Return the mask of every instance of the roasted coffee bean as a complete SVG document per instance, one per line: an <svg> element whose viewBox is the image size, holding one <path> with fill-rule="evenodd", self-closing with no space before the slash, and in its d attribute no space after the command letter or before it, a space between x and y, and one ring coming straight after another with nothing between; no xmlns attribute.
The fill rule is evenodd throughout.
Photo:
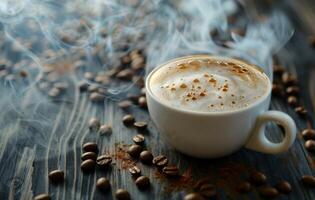
<svg viewBox="0 0 315 200"><path fill-rule="evenodd" d="M251 173L250 176L250 182L256 185L260 185L266 183L267 179L267 176L266 178L265 174L262 173L257 171L255 171Z"/></svg>
<svg viewBox="0 0 315 200"><path fill-rule="evenodd" d="M96 162L98 166L102 168L109 167L112 161L112 157L110 155L106 154L102 155L98 157L97 156Z"/></svg>
<svg viewBox="0 0 315 200"><path fill-rule="evenodd" d="M85 72L84 74L84 78L91 81L94 80L95 76L92 72Z"/></svg>
<svg viewBox="0 0 315 200"><path fill-rule="evenodd" d="M55 84L54 82L54 87L62 91L66 90L69 86L68 83L64 82L56 82Z"/></svg>
<svg viewBox="0 0 315 200"><path fill-rule="evenodd" d="M135 123L134 121L134 126L139 129L145 129L147 127L147 123L143 121L136 121Z"/></svg>
<svg viewBox="0 0 315 200"><path fill-rule="evenodd" d="M92 84L94 85L89 85L88 88L88 92L92 93L93 92L97 92L99 88L99 86L97 85Z"/></svg>
<svg viewBox="0 0 315 200"><path fill-rule="evenodd" d="M166 156L162 155L157 155L159 156L154 157L152 163L156 166L160 168L161 168L167 165L168 163L168 158L167 160Z"/></svg>
<svg viewBox="0 0 315 200"><path fill-rule="evenodd" d="M131 80L133 76L134 73L133 72L131 69L125 69L121 71L116 74L116 78L123 80Z"/></svg>
<svg viewBox="0 0 315 200"><path fill-rule="evenodd" d="M61 170L55 170L51 171L48 175L49 179L53 182L56 183L62 182L64 179L64 172Z"/></svg>
<svg viewBox="0 0 315 200"><path fill-rule="evenodd" d="M282 77L282 82L286 85L294 85L298 82L297 81L296 77L292 75L292 74L288 72L285 72L283 73L281 79Z"/></svg>
<svg viewBox="0 0 315 200"><path fill-rule="evenodd" d="M190 193L186 195L185 194L184 200L203 200L204 199L200 194L196 193Z"/></svg>
<svg viewBox="0 0 315 200"><path fill-rule="evenodd" d="M141 175L141 171L140 168L139 168L136 166L132 166L132 167L128 169L128 170L133 177L137 177Z"/></svg>
<svg viewBox="0 0 315 200"><path fill-rule="evenodd" d="M145 139L143 135L142 134L138 134L134 136L133 139L134 143L139 144L139 145L144 143Z"/></svg>
<svg viewBox="0 0 315 200"><path fill-rule="evenodd" d="M50 200L51 198L49 194L40 194L36 196L35 196L34 200Z"/></svg>
<svg viewBox="0 0 315 200"><path fill-rule="evenodd" d="M102 135L106 134L110 134L112 132L112 128L109 124L105 124L101 126L100 125L99 133Z"/></svg>
<svg viewBox="0 0 315 200"><path fill-rule="evenodd" d="M279 193L277 189L273 187L269 186L265 186L259 189L259 194L264 197L273 198L274 198L279 195Z"/></svg>
<svg viewBox="0 0 315 200"><path fill-rule="evenodd" d="M315 151L315 140L307 140L304 145L307 150L310 151Z"/></svg>
<svg viewBox="0 0 315 200"><path fill-rule="evenodd" d="M97 75L94 80L96 82L100 84L106 85L106 84L110 83L110 77L106 75L102 75L104 74L100 75Z"/></svg>
<svg viewBox="0 0 315 200"><path fill-rule="evenodd" d="M134 58L131 63L131 68L135 70L139 70L144 68L145 64L144 63L144 58L141 56L137 56L139 57Z"/></svg>
<svg viewBox="0 0 315 200"><path fill-rule="evenodd" d="M252 188L251 184L247 181L245 181L240 183L239 183L237 187L236 188L237 191L241 193L246 193L250 192Z"/></svg>
<svg viewBox="0 0 315 200"><path fill-rule="evenodd" d="M107 178L103 177L102 177L98 179L96 183L97 188L101 190L102 191L106 191L110 189L110 182Z"/></svg>
<svg viewBox="0 0 315 200"><path fill-rule="evenodd" d="M143 87L140 92L141 95L145 96L146 94L146 89L147 88Z"/></svg>
<svg viewBox="0 0 315 200"><path fill-rule="evenodd" d="M95 161L97 157L97 154L94 152L86 152L82 154L81 159L83 161L89 159L94 160Z"/></svg>
<svg viewBox="0 0 315 200"><path fill-rule="evenodd" d="M125 109L129 108L132 104L133 103L129 100L125 100L120 102L119 101L118 105L120 108Z"/></svg>
<svg viewBox="0 0 315 200"><path fill-rule="evenodd" d="M298 103L298 101L296 97L294 96L289 96L287 99L288 104L292 106L296 106Z"/></svg>
<svg viewBox="0 0 315 200"><path fill-rule="evenodd" d="M57 88L53 87L53 88L49 90L48 95L51 97L56 97L60 95L61 91Z"/></svg>
<svg viewBox="0 0 315 200"><path fill-rule="evenodd" d="M282 88L281 85L277 84L273 84L272 87L272 94L281 96L282 92Z"/></svg>
<svg viewBox="0 0 315 200"><path fill-rule="evenodd" d="M128 191L124 189L118 189L115 194L117 200L129 200L131 199L130 195Z"/></svg>
<svg viewBox="0 0 315 200"><path fill-rule="evenodd" d="M305 116L307 113L307 111L304 107L300 106L295 108L295 112L301 116Z"/></svg>
<svg viewBox="0 0 315 200"><path fill-rule="evenodd" d="M283 66L279 65L274 65L273 68L273 73L276 75L281 75L285 72L285 68Z"/></svg>
<svg viewBox="0 0 315 200"><path fill-rule="evenodd" d="M283 181L279 182L276 186L277 190L281 192L282 193L287 194L291 192L292 190L291 184L289 182L285 181Z"/></svg>
<svg viewBox="0 0 315 200"><path fill-rule="evenodd" d="M91 118L89 121L89 128L94 131L98 130L99 129L101 124L99 119L97 118Z"/></svg>
<svg viewBox="0 0 315 200"><path fill-rule="evenodd" d="M85 172L89 172L94 170L95 168L95 161L91 159L86 159L88 160L84 160L81 164L81 170Z"/></svg>
<svg viewBox="0 0 315 200"><path fill-rule="evenodd" d="M98 88L97 91L99 94L103 95L103 96L107 94L107 89L105 88Z"/></svg>
<svg viewBox="0 0 315 200"><path fill-rule="evenodd" d="M295 95L299 94L300 90L299 87L295 86L291 86L287 88L286 89L286 93L289 95Z"/></svg>
<svg viewBox="0 0 315 200"><path fill-rule="evenodd" d="M138 105L143 108L146 108L147 106L147 102L146 97L142 96L140 97L139 97L138 101Z"/></svg>
<svg viewBox="0 0 315 200"><path fill-rule="evenodd" d="M104 100L104 95L99 93L100 92L92 92L89 97L89 99L93 102L100 102Z"/></svg>
<svg viewBox="0 0 315 200"><path fill-rule="evenodd" d="M178 176L179 174L179 169L175 166L167 166L163 168L162 171L165 175L172 177L174 176Z"/></svg>
<svg viewBox="0 0 315 200"><path fill-rule="evenodd" d="M141 176L137 178L135 182L135 183L139 189L147 189L150 185L150 181L148 177L144 176Z"/></svg>
<svg viewBox="0 0 315 200"><path fill-rule="evenodd" d="M89 84L84 81L80 81L78 84L78 87L80 91L86 91L88 88Z"/></svg>
<svg viewBox="0 0 315 200"><path fill-rule="evenodd" d="M136 144L135 145L131 145L127 151L127 152L131 157L138 158L142 150L142 147Z"/></svg>
<svg viewBox="0 0 315 200"><path fill-rule="evenodd" d="M98 149L98 147L96 143L92 142L88 142L84 144L83 147L82 147L85 152L93 152L97 153Z"/></svg>
<svg viewBox="0 0 315 200"><path fill-rule="evenodd" d="M315 177L310 175L305 175L303 176L302 176L301 180L303 184L304 184L311 187L315 187Z"/></svg>
<svg viewBox="0 0 315 200"><path fill-rule="evenodd" d="M135 120L133 116L129 114L127 115L125 115L122 120L125 125L131 125Z"/></svg>
<svg viewBox="0 0 315 200"><path fill-rule="evenodd" d="M315 130L313 129L306 129L302 131L302 135L305 140L314 139L315 139Z"/></svg>
<svg viewBox="0 0 315 200"><path fill-rule="evenodd" d="M148 164L152 164L153 157L152 153L146 150L145 150L141 152L140 155L140 159L142 163L146 164L150 165Z"/></svg>
<svg viewBox="0 0 315 200"><path fill-rule="evenodd" d="M23 70L22 69L19 73L19 75L23 78L27 77L28 75L27 71Z"/></svg>
<svg viewBox="0 0 315 200"><path fill-rule="evenodd" d="M205 184L201 186L200 189L200 194L205 197L210 198L216 196L217 192L215 186L210 184Z"/></svg>

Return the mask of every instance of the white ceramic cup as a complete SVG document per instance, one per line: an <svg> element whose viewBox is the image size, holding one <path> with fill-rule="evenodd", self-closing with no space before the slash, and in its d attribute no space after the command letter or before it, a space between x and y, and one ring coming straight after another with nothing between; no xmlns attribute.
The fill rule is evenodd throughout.
<svg viewBox="0 0 315 200"><path fill-rule="evenodd" d="M268 80L268 92L252 104L246 107L231 111L215 112L200 112L183 110L179 108L175 108L160 100L153 94L150 88L150 78L159 68L181 59L194 58L218 58L234 62L240 62L248 66L247 63L234 59L218 57L212 57L205 55L195 55L174 59L157 67L146 77L146 90L147 102L150 115L159 132L164 136L163 138L179 151L185 154L202 158L211 158L223 156L230 154L243 147L265 153L275 154L287 151L294 141L296 136L296 126L292 118L283 112L275 111L267 111L269 107L271 95L271 84ZM265 126L267 122L276 122L283 126L285 132L283 140L279 143L271 142L265 135Z"/></svg>

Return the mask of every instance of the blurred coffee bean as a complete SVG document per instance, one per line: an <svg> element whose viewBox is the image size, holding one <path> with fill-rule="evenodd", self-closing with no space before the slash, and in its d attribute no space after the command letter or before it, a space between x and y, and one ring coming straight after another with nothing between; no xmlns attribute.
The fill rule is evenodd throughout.
<svg viewBox="0 0 315 200"><path fill-rule="evenodd" d="M83 161L89 159L96 160L97 156L98 155L94 152L86 152L82 154L81 159Z"/></svg>
<svg viewBox="0 0 315 200"><path fill-rule="evenodd" d="M147 123L143 121L136 121L135 123L134 121L134 126L139 129L141 129L141 130L146 128L147 127Z"/></svg>
<svg viewBox="0 0 315 200"><path fill-rule="evenodd" d="M315 177L310 175L305 175L303 176L302 176L301 180L303 184L305 184L307 186L315 188Z"/></svg>
<svg viewBox="0 0 315 200"><path fill-rule="evenodd" d="M273 68L273 73L276 75L281 75L285 72L285 68L283 66L279 65L274 65Z"/></svg>
<svg viewBox="0 0 315 200"><path fill-rule="evenodd" d="M289 95L298 95L300 91L299 87L295 86L291 86L286 88L286 93Z"/></svg>
<svg viewBox="0 0 315 200"><path fill-rule="evenodd" d="M150 188L150 179L148 177L144 176L141 176L137 178L135 182L135 183L139 189L143 190L148 188L149 186Z"/></svg>
<svg viewBox="0 0 315 200"><path fill-rule="evenodd" d="M273 95L282 96L282 86L278 84L272 84L272 93Z"/></svg>
<svg viewBox="0 0 315 200"><path fill-rule="evenodd" d="M145 96L146 94L146 89L147 88L143 87L140 92L141 95Z"/></svg>
<svg viewBox="0 0 315 200"><path fill-rule="evenodd" d="M84 78L91 81L94 80L95 76L92 72L85 72L84 74Z"/></svg>
<svg viewBox="0 0 315 200"><path fill-rule="evenodd" d="M289 96L287 99L288 104L292 106L296 106L298 103L298 101L296 97L294 96Z"/></svg>
<svg viewBox="0 0 315 200"><path fill-rule="evenodd" d="M112 131L112 127L108 124L103 124L101 127L100 125L99 132L101 135L107 134L110 134Z"/></svg>
<svg viewBox="0 0 315 200"><path fill-rule="evenodd" d="M49 90L48 95L51 97L56 97L60 95L61 91L57 88L53 87L53 88Z"/></svg>
<svg viewBox="0 0 315 200"><path fill-rule="evenodd" d="M131 157L138 158L142 150L142 147L136 144L132 145L131 145L127 151L127 152Z"/></svg>
<svg viewBox="0 0 315 200"><path fill-rule="evenodd" d="M286 72L282 74L282 80L283 84L288 85L293 85L297 84L297 80L295 76L294 76L290 73L288 72Z"/></svg>
<svg viewBox="0 0 315 200"><path fill-rule="evenodd" d="M99 119L94 117L95 118L92 118L90 119L88 124L90 129L91 130L95 131L99 130L101 124Z"/></svg>
<svg viewBox="0 0 315 200"><path fill-rule="evenodd" d="M138 101L138 105L143 108L146 108L147 106L147 102L146 97L142 96L140 97L139 97Z"/></svg>
<svg viewBox="0 0 315 200"><path fill-rule="evenodd" d="M86 91L88 88L89 84L88 83L84 81L80 81L78 84L78 87L80 91Z"/></svg>
<svg viewBox="0 0 315 200"><path fill-rule="evenodd" d="M97 92L92 92L89 97L89 99L93 102L100 102L104 100L104 95L101 94Z"/></svg>
<svg viewBox="0 0 315 200"><path fill-rule="evenodd" d="M295 112L301 116L306 116L307 114L307 110L303 107L301 106L299 106L295 108Z"/></svg>
<svg viewBox="0 0 315 200"><path fill-rule="evenodd" d="M190 193L186 195L185 194L184 200L204 200L204 199L200 194L196 193Z"/></svg>
<svg viewBox="0 0 315 200"><path fill-rule="evenodd" d="M65 82L56 82L55 84L54 82L54 87L60 89L58 90L62 90L62 91L67 89L69 86L69 84Z"/></svg>
<svg viewBox="0 0 315 200"><path fill-rule="evenodd" d="M110 188L110 182L107 178L103 177L102 177L98 179L96 183L97 188L104 192L109 190Z"/></svg>
<svg viewBox="0 0 315 200"><path fill-rule="evenodd" d="M133 166L128 169L128 170L133 177L137 177L141 175L141 171L140 168L137 167L137 166Z"/></svg>
<svg viewBox="0 0 315 200"><path fill-rule="evenodd" d="M310 128L309 129L305 129L302 131L302 135L305 140L314 139L315 139L315 130Z"/></svg>
<svg viewBox="0 0 315 200"><path fill-rule="evenodd" d="M50 172L49 172L48 176L51 181L55 183L63 182L64 178L64 172L61 170L54 170Z"/></svg>
<svg viewBox="0 0 315 200"><path fill-rule="evenodd" d="M274 188L270 186L263 186L263 187L259 189L259 194L264 197L270 198L274 198L278 196L279 194L279 193L276 188Z"/></svg>
<svg viewBox="0 0 315 200"><path fill-rule="evenodd" d="M128 191L124 189L118 189L115 194L117 200L129 200L131 199L130 195Z"/></svg>
<svg viewBox="0 0 315 200"><path fill-rule="evenodd" d="M130 124L134 123L135 119L132 115L128 114L129 115L125 115L122 120L125 125L132 125Z"/></svg>
<svg viewBox="0 0 315 200"><path fill-rule="evenodd" d="M307 150L310 151L315 151L315 140L307 140L304 145Z"/></svg>
<svg viewBox="0 0 315 200"><path fill-rule="evenodd" d="M165 166L162 170L162 172L166 175L171 177L178 176L179 174L179 169L175 166Z"/></svg>
<svg viewBox="0 0 315 200"><path fill-rule="evenodd" d="M119 102L118 105L120 108L125 109L130 108L128 107L132 106L132 102L129 100L126 100Z"/></svg>
<svg viewBox="0 0 315 200"><path fill-rule="evenodd" d="M140 158L141 162L148 165L152 164L153 157L152 153L146 150L142 151L140 154Z"/></svg>
<svg viewBox="0 0 315 200"><path fill-rule="evenodd" d="M138 134L134 136L133 139L134 143L139 144L139 145L144 143L145 138L144 137L142 134Z"/></svg>
<svg viewBox="0 0 315 200"><path fill-rule="evenodd" d="M90 172L94 170L95 168L95 161L91 159L86 159L88 160L84 160L81 164L81 170L84 172Z"/></svg>
<svg viewBox="0 0 315 200"><path fill-rule="evenodd" d="M97 153L98 149L98 147L96 143L92 142L89 142L85 143L82 147L82 149L86 152L93 152Z"/></svg>
<svg viewBox="0 0 315 200"><path fill-rule="evenodd" d="M247 181L246 181L239 183L236 188L237 191L241 193L246 193L250 192L252 188L251 184Z"/></svg>
<svg viewBox="0 0 315 200"><path fill-rule="evenodd" d="M34 200L50 200L51 198L49 194L40 194L36 196L35 196Z"/></svg>
<svg viewBox="0 0 315 200"><path fill-rule="evenodd" d="M265 174L262 173L257 171L255 171L251 173L250 176L250 182L256 185L261 185L267 182L267 176L266 178Z"/></svg>
<svg viewBox="0 0 315 200"><path fill-rule="evenodd" d="M282 193L287 194L291 192L292 190L291 184L289 182L285 181L283 181L279 182L276 186L276 187L278 190L279 191Z"/></svg>
<svg viewBox="0 0 315 200"><path fill-rule="evenodd" d="M126 69L122 70L116 74L116 76L118 79L125 80L131 80L133 76L133 71L130 69Z"/></svg>
<svg viewBox="0 0 315 200"><path fill-rule="evenodd" d="M97 85L91 84L93 85L89 85L88 88L88 92L92 93L93 92L97 92L99 88L99 86Z"/></svg>

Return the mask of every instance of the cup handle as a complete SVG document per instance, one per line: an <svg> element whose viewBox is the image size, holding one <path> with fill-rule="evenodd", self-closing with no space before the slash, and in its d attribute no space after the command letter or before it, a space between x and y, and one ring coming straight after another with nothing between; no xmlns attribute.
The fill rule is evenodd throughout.
<svg viewBox="0 0 315 200"><path fill-rule="evenodd" d="M282 112L276 111L266 111L257 118L255 126L251 135L245 146L246 148L265 153L274 154L283 152L288 150L294 141L296 136L296 127L295 123L292 118L288 115ZM283 140L279 143L275 143L270 141L265 134L265 126L268 121L276 122L283 126L285 131Z"/></svg>

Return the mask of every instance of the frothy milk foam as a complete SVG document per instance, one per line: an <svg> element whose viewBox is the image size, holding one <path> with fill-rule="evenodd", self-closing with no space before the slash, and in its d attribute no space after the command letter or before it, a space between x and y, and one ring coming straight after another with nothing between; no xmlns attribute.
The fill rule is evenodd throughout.
<svg viewBox="0 0 315 200"><path fill-rule="evenodd" d="M241 108L246 107L255 102L265 94L270 86L269 80L265 73L261 72L257 67L232 59L218 57L200 56L194 56L180 59L169 63L157 70L151 77L149 81L151 91L159 100L171 106L186 110L202 112L219 112L236 110Z"/></svg>

